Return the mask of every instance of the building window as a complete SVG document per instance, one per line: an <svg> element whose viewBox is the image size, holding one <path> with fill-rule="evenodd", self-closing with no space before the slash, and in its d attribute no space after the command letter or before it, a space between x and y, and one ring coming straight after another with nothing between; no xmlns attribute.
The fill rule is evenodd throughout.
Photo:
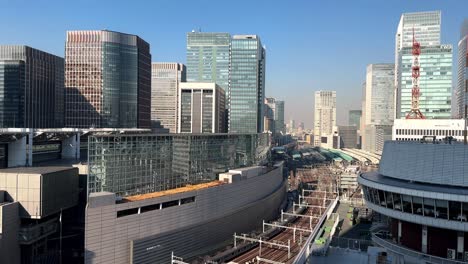
<svg viewBox="0 0 468 264"><path fill-rule="evenodd" d="M118 211L117 212L117 218L118 218L131 215L136 214L138 214L138 208L131 208L133 209L129 209Z"/></svg>

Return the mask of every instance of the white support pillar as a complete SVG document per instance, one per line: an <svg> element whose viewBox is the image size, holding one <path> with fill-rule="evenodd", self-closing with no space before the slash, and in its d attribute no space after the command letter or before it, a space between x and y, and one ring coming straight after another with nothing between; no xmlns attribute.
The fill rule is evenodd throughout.
<svg viewBox="0 0 468 264"><path fill-rule="evenodd" d="M61 154L63 159L79 159L80 157L80 134L78 133L67 138L62 141L62 150Z"/></svg>
<svg viewBox="0 0 468 264"><path fill-rule="evenodd" d="M401 239L402 233L402 224L400 220L398 220L398 236L397 241L399 244Z"/></svg>
<svg viewBox="0 0 468 264"><path fill-rule="evenodd" d="M28 159L27 146L26 141L27 143L27 138L28 137L24 136L15 141L8 143L8 148L7 152L8 156L8 167L28 166ZM32 157L30 159L32 162Z"/></svg>
<svg viewBox="0 0 468 264"><path fill-rule="evenodd" d="M464 232L457 232L457 252L460 253L464 253Z"/></svg>
<svg viewBox="0 0 468 264"><path fill-rule="evenodd" d="M424 225L422 227L422 250L420 250L424 253L427 253L427 236L428 238L427 231L428 233L427 227L428 226Z"/></svg>
<svg viewBox="0 0 468 264"><path fill-rule="evenodd" d="M33 162L33 130L32 128L28 135L28 140L27 149L27 166L32 166Z"/></svg>

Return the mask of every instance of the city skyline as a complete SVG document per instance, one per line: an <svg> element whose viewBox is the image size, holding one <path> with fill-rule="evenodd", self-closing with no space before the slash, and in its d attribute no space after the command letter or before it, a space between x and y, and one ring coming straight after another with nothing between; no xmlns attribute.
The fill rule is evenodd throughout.
<svg viewBox="0 0 468 264"><path fill-rule="evenodd" d="M24 44L59 56L63 55L66 30L107 29L139 35L150 44L154 62L164 62L169 61L185 63L186 34L193 29L209 32L228 32L232 34L257 34L261 36L268 53L266 95L286 101L289 106L286 110L285 119L304 120L306 127L312 127L313 113L313 93L318 90L337 90L337 124L346 124L348 110L360 108L360 88L365 75L365 66L370 63L390 63L394 61L394 34L402 13L411 12L441 10L443 23L441 29L443 42L454 46L453 54L457 54L457 45L459 38L459 31L464 15L460 3L443 6L439 1L429 1L422 7L414 3L407 3L400 1L396 4L380 4L364 1L367 5L361 5L354 3L340 3L340 9L335 9L336 3L326 3L314 4L303 2L285 9L258 3L253 5L263 5L264 11L258 17L245 22L219 19L222 15L215 12L212 18L196 16L180 9L181 20L168 27L157 26L173 11L149 17L147 11L126 6L116 7L115 13L105 14L101 12L106 5L99 3L91 10L86 9L88 15L81 17L72 15L65 17L59 14L67 8L77 10L76 14L88 5L72 6L56 2L50 2L39 7L33 2L24 10L24 6L14 3L6 4L6 15L1 18L0 30L5 33L0 39L1 44ZM20 9L27 19L19 21L14 28L9 28L7 23ZM186 10L217 11L217 8L187 3ZM317 22L324 19L325 14L336 13L333 22L326 25ZM118 15L125 9L133 20L117 20ZM168 2L162 2L160 7L171 11L179 6ZM30 12L39 8L47 20L42 21L36 14ZM281 12L287 19L280 23L274 18ZM306 16L312 10L317 10L317 16ZM338 72L344 73L338 78L333 78L338 66ZM242 5L232 6L234 15ZM367 12L377 7L385 12ZM299 71L283 71L290 67L296 67ZM287 38L279 32L289 32ZM350 30L342 30L345 23ZM325 37L327 41L314 41ZM346 41L357 38L361 41ZM312 40L314 49L309 48ZM154 10L149 3L149 11ZM37 21L30 23L35 17ZM345 40L346 48L342 46ZM359 19L355 18L359 12ZM306 32L314 34L300 34ZM309 78L300 78L301 75Z"/></svg>

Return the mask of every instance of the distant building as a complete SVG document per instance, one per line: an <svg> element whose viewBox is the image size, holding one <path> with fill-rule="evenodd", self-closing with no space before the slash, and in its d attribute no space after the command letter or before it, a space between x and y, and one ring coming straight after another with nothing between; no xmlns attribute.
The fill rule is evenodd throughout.
<svg viewBox="0 0 468 264"><path fill-rule="evenodd" d="M456 91L457 93L457 117L462 118L467 117L468 107L467 109L468 101L467 103L468 81L468 19L465 19L461 29L460 40L458 43L458 70Z"/></svg>
<svg viewBox="0 0 468 264"><path fill-rule="evenodd" d="M277 100L276 103L275 121L276 131L278 133L286 134L286 130L284 120L285 103L286 102Z"/></svg>
<svg viewBox="0 0 468 264"><path fill-rule="evenodd" d="M231 64L230 81L228 93L229 117L229 133L257 133L263 131L263 110L265 94L265 77L266 51L257 35L234 35L232 39L231 48Z"/></svg>
<svg viewBox="0 0 468 264"><path fill-rule="evenodd" d="M178 122L177 118L178 112L178 101L179 84L186 81L186 69L185 65L178 63L166 63L162 62L160 63L152 63L152 80L151 85L152 89L151 98L151 118L152 122L159 121L163 127L169 129L169 133L176 133Z"/></svg>
<svg viewBox="0 0 468 264"><path fill-rule="evenodd" d="M229 83L230 49L231 43L231 37L229 33L198 32L194 31L187 33L187 82L214 82L217 84L227 92Z"/></svg>
<svg viewBox="0 0 468 264"><path fill-rule="evenodd" d="M430 11L426 12L406 13L402 14L397 29L395 36L395 73L394 77L395 93L396 97L394 109L395 109L394 118L399 118L400 114L400 99L399 94L401 94L402 85L406 86L406 83L402 83L399 79L403 72L407 72L402 75L411 76L411 65L408 69L408 65L404 66L405 67L400 66L401 54L402 49L411 49L413 42L413 35L422 47L429 46L438 46L441 42L440 32L441 32L441 11ZM425 84L421 82L421 87Z"/></svg>
<svg viewBox="0 0 468 264"><path fill-rule="evenodd" d="M419 59L421 67L419 80L421 93L419 105L420 110L426 119L451 119L452 76L452 45L441 45L439 46L422 47ZM399 63L400 67L398 79L399 85L399 92L397 95L397 118L404 118L411 108L412 72L411 68L413 59L412 48L403 48L400 52L400 59Z"/></svg>
<svg viewBox="0 0 468 264"><path fill-rule="evenodd" d="M366 81L363 87L363 107L362 112L361 127L360 131L362 139L362 149L371 152L378 152L382 150L384 141L391 138L391 128L393 123L394 103L394 87L393 83L394 77L394 64L371 64L367 66Z"/></svg>
<svg viewBox="0 0 468 264"><path fill-rule="evenodd" d="M63 127L64 121L64 59L60 57L26 46L14 45L0 45L0 128L46 128Z"/></svg>
<svg viewBox="0 0 468 264"><path fill-rule="evenodd" d="M355 126L337 126L337 130L340 141L339 146L341 148L357 148L357 138L358 140L357 131L357 127Z"/></svg>
<svg viewBox="0 0 468 264"><path fill-rule="evenodd" d="M349 112L349 116L348 125L351 126L356 126L359 130L360 126L360 122L362 114L362 110L350 110Z"/></svg>
<svg viewBox="0 0 468 264"><path fill-rule="evenodd" d="M291 119L290 121L289 119L288 128L288 133L293 133L295 131L296 127L295 120Z"/></svg>
<svg viewBox="0 0 468 264"><path fill-rule="evenodd" d="M441 45L441 11L433 11L427 12L408 13L402 14L395 38L395 88L396 86L395 115L395 119L404 118L411 109L412 69L413 57L412 53L413 37L421 46L421 55L419 56L420 68L420 76L419 80L421 93L419 106L421 111L426 118L446 119L451 118L452 74L452 45Z"/></svg>
<svg viewBox="0 0 468 264"><path fill-rule="evenodd" d="M330 144L329 140L333 133L333 129L336 125L336 91L316 91L315 94L314 122L314 146L320 146L323 144Z"/></svg>
<svg viewBox="0 0 468 264"><path fill-rule="evenodd" d="M151 57L149 44L139 37L134 35L104 30L96 31L68 31L65 50L65 95L66 109L65 114L67 127L84 128L94 127L99 128L149 128L151 117Z"/></svg>
<svg viewBox="0 0 468 264"><path fill-rule="evenodd" d="M299 122L298 129L298 131L302 131L306 129L305 128L304 122Z"/></svg>
<svg viewBox="0 0 468 264"><path fill-rule="evenodd" d="M286 129L284 121L284 101L280 101L275 99L276 98L268 97L270 98L265 98L265 104L264 109L265 117L268 119L272 119L274 123L274 131L270 131L278 134L284 134L286 133Z"/></svg>
<svg viewBox="0 0 468 264"><path fill-rule="evenodd" d="M178 129L179 133L224 133L225 91L215 83L187 82L185 83L180 83L179 95L178 118L179 122Z"/></svg>

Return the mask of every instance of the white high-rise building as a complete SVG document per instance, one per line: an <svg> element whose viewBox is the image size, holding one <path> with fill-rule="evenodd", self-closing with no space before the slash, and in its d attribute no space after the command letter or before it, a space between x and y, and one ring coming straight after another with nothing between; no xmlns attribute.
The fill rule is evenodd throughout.
<svg viewBox="0 0 468 264"><path fill-rule="evenodd" d="M211 82L184 82L179 84L178 115L178 133L224 133L225 91L218 84Z"/></svg>
<svg viewBox="0 0 468 264"><path fill-rule="evenodd" d="M336 91L316 91L315 94L314 124L314 146L328 145L332 139L333 133L333 129L336 125Z"/></svg>
<svg viewBox="0 0 468 264"><path fill-rule="evenodd" d="M157 63L152 63L151 94L151 121L154 122L160 121L161 125L165 128L169 129L170 133L177 133L178 119L177 120L178 110L178 99L179 85L181 82L185 82L186 76L186 69L185 65L178 63L173 63L159 62Z"/></svg>
<svg viewBox="0 0 468 264"><path fill-rule="evenodd" d="M467 113L468 97L468 61L468 19L465 19L462 26L460 34L460 40L458 43L458 71L456 92L457 106L457 118L463 118L467 116L466 111Z"/></svg>
<svg viewBox="0 0 468 264"><path fill-rule="evenodd" d="M401 91L401 80L399 80L401 73L400 71L405 71L411 75L411 67L407 68L407 67L402 68L400 65L401 55L402 50L407 49L405 50L411 49L413 42L413 35L418 42L420 43L421 47L440 47L441 40L440 36L441 28L441 11L432 11L428 12L406 13L401 15L400 21L397 30L395 37L395 71L394 80L395 94L396 96L394 118L399 118L402 98L412 95L405 92L400 97ZM424 83L421 83L421 88L424 88ZM421 69L424 70L423 64Z"/></svg>
<svg viewBox="0 0 468 264"><path fill-rule="evenodd" d="M383 147L383 142L386 138L391 139L391 127L393 123L394 103L394 90L393 86L394 74L394 64L388 63L383 64L371 64L367 66L366 79L365 85L363 91L363 103L361 127L362 141L362 148L371 152L379 152ZM378 138L382 138L382 140L375 140Z"/></svg>

